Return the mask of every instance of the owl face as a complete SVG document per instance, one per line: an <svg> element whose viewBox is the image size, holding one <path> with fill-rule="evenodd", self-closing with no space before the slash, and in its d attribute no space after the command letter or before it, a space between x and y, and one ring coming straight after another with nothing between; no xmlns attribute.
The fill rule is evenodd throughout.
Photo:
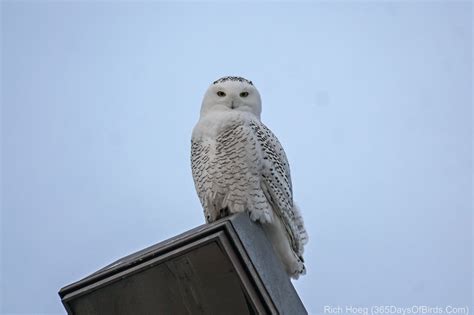
<svg viewBox="0 0 474 315"><path fill-rule="evenodd" d="M214 82L205 93L201 109L201 115L214 111L233 111L248 112L253 114L258 118L260 118L261 110L261 99L258 91L249 80L238 77L224 77Z"/></svg>

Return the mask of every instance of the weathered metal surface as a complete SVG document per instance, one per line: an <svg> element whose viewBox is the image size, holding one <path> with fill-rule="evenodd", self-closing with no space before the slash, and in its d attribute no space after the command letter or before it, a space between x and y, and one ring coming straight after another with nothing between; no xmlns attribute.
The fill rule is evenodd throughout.
<svg viewBox="0 0 474 315"><path fill-rule="evenodd" d="M245 213L223 219L211 224L201 226L121 259L85 278L61 289L59 294L68 313L76 315L112 314L116 315L141 314L287 314L292 315L307 314L296 292L261 228L250 220Z"/></svg>
<svg viewBox="0 0 474 315"><path fill-rule="evenodd" d="M277 310L282 314L305 314L307 313L297 293L285 271L284 267L274 252L272 247L260 226L250 221L247 215L240 215L232 218L231 222L238 234L239 238L260 278L263 285L275 304Z"/></svg>

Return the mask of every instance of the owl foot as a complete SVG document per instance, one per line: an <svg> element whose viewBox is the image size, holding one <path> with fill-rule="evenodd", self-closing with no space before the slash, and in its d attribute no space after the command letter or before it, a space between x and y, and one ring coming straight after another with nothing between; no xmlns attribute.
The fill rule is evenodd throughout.
<svg viewBox="0 0 474 315"><path fill-rule="evenodd" d="M259 222L262 224L268 224L272 222L272 218L271 214L266 211L256 211L254 210L249 212L250 219L255 222Z"/></svg>
<svg viewBox="0 0 474 315"><path fill-rule="evenodd" d="M299 278L300 275L305 275L306 273L306 269L304 263L299 259L293 263L291 267L291 271L289 273L291 277L291 278L295 279L295 280Z"/></svg>
<svg viewBox="0 0 474 315"><path fill-rule="evenodd" d="M221 209L216 213L215 220L218 220L229 216L230 214L229 208L227 207Z"/></svg>

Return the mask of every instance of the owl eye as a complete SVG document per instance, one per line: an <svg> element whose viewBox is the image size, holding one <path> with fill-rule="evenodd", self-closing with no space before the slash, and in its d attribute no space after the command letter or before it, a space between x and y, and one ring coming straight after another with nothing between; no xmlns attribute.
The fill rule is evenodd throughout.
<svg viewBox="0 0 474 315"><path fill-rule="evenodd" d="M250 94L247 92L241 92L240 95L240 97L246 97Z"/></svg>
<svg viewBox="0 0 474 315"><path fill-rule="evenodd" d="M222 97L227 96L225 95L227 94L222 91L218 91L217 94L219 97Z"/></svg>

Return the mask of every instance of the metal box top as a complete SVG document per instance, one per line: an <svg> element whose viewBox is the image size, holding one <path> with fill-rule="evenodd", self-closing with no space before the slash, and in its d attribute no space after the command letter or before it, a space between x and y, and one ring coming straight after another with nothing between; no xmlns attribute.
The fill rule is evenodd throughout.
<svg viewBox="0 0 474 315"><path fill-rule="evenodd" d="M206 224L125 257L105 267L85 278L62 288L59 294L68 314L80 315L85 314L115 315L166 314L289 314L294 315L307 313L292 284L261 228L250 220L246 214L239 214L222 219L211 224Z"/></svg>

